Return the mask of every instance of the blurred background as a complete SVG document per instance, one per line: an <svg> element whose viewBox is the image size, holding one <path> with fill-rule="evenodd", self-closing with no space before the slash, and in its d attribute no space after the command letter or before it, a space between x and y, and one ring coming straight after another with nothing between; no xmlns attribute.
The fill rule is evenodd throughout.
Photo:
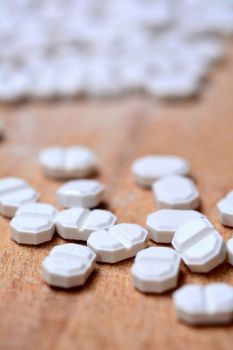
<svg viewBox="0 0 233 350"><path fill-rule="evenodd" d="M154 96L182 98L200 94L211 72L213 65L227 57L226 41L233 32L233 0L227 0L62 0L7 0L0 3L0 101L16 101L31 98L41 98L83 96L113 96L135 91L145 92Z"/></svg>

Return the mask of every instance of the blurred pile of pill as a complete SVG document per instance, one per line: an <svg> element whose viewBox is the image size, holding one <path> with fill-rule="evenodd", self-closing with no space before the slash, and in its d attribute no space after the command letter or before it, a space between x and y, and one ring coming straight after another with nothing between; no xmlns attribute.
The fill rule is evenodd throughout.
<svg viewBox="0 0 233 350"><path fill-rule="evenodd" d="M104 96L119 94L130 91L144 91L156 96L168 98L188 97L199 94L215 63L223 59L226 53L224 38L233 33L233 2L229 0L120 0L116 1L102 0L87 0L83 1L71 0L9 0L0 3L1 18L0 23L0 101L13 101L31 97L40 98L81 95Z"/></svg>
<svg viewBox="0 0 233 350"><path fill-rule="evenodd" d="M82 286L94 270L96 262L113 264L135 256L131 271L133 286L141 292L160 294L179 287L181 264L186 265L189 270L195 273L208 273L221 264L226 263L233 265L233 237L226 244L221 235L207 217L197 210L200 206L200 196L195 184L190 177L190 164L186 159L176 156L149 155L138 159L132 164L132 172L138 186L152 188L158 210L148 215L145 224L145 228L135 223L117 223L117 217L110 211L97 208L103 199L105 185L96 180L87 178L95 173L98 167L98 157L88 148L81 146L63 147L55 146L43 150L39 156L39 161L44 174L52 179L69 180L59 187L56 194L58 205L64 209L60 211L50 204L37 202L40 194L22 179L11 177L0 179L0 214L11 219L10 224L12 239L19 244L30 245L38 245L52 240L55 232L64 239L79 242L56 245L42 263L42 277L49 285L64 288ZM173 293L173 300L178 319L188 324L196 325L220 324L233 322L233 286L225 283L210 283L205 285L189 284L181 287ZM216 204L221 224L233 228L233 190ZM154 242L153 246L149 246L149 239Z"/></svg>

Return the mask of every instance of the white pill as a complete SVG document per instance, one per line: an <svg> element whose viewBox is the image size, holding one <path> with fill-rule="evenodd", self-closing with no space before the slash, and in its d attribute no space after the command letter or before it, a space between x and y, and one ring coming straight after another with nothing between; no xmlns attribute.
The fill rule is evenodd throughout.
<svg viewBox="0 0 233 350"><path fill-rule="evenodd" d="M1 215L8 217L13 217L17 209L24 204L37 201L39 197L39 194L25 181L19 178L7 177L0 180L0 211Z"/></svg>
<svg viewBox="0 0 233 350"><path fill-rule="evenodd" d="M46 175L50 176L54 178L76 178L85 177L90 175L96 170L97 166L97 161L96 157L93 152L89 149L84 147L79 146L67 147L68 148L55 146L50 148L46 149L40 153L39 158L40 164Z"/></svg>
<svg viewBox="0 0 233 350"><path fill-rule="evenodd" d="M211 283L204 286L196 284L192 284L181 287L180 289L173 293L173 301L175 306L177 317L180 320L191 325L200 325L223 324L232 321L233 317L233 287L225 283Z"/></svg>
<svg viewBox="0 0 233 350"><path fill-rule="evenodd" d="M132 269L133 282L134 286L142 292L151 293L162 293L177 286L180 269L181 259L179 254L174 250L170 248L166 247L150 247L150 248L142 250L137 254Z"/></svg>
<svg viewBox="0 0 233 350"><path fill-rule="evenodd" d="M198 94L201 86L199 76L192 73L191 68L189 73L183 73L181 70L174 73L172 72L167 72L164 74L158 75L153 79L148 79L147 84L147 88L150 93L158 96L162 98L181 98L194 96Z"/></svg>
<svg viewBox="0 0 233 350"><path fill-rule="evenodd" d="M217 207L220 220L222 224L223 225L233 227L233 196L231 191L226 197L222 199L217 203Z"/></svg>
<svg viewBox="0 0 233 350"><path fill-rule="evenodd" d="M183 176L177 175L171 175L154 182L153 186L153 190L156 202L159 209L167 208L168 209L196 209L200 206L200 201L199 194L193 181L189 178Z"/></svg>
<svg viewBox="0 0 233 350"><path fill-rule="evenodd" d="M114 225L116 221L116 216L109 211L97 209L91 210L84 208L71 208L60 212L56 219L56 226L58 234L65 239L80 240L87 241L87 240L92 232L103 229L107 229Z"/></svg>
<svg viewBox="0 0 233 350"><path fill-rule="evenodd" d="M232 238L228 240L227 243L227 255L228 263L232 265L233 265L233 238Z"/></svg>
<svg viewBox="0 0 233 350"><path fill-rule="evenodd" d="M88 239L87 244L97 255L97 261L101 262L114 263L127 259L136 255L137 252L147 247L148 241L148 233L145 229L138 225L134 224L123 223L111 227L109 230L101 230L93 232Z"/></svg>
<svg viewBox="0 0 233 350"><path fill-rule="evenodd" d="M66 208L77 207L91 208L95 207L100 203L102 199L105 186L101 183L95 180L89 180L86 179L82 180L76 180L70 181L66 183L58 189L57 194L57 200L60 205Z"/></svg>
<svg viewBox="0 0 233 350"><path fill-rule="evenodd" d="M183 225L179 227L174 236L172 243L173 247L180 253L184 263L188 266L191 271L196 272L200 272L204 273L208 272L213 269L224 261L226 254L226 247L225 243L223 239L210 222L206 219L199 219L195 220L191 220L187 222Z"/></svg>
<svg viewBox="0 0 233 350"><path fill-rule="evenodd" d="M68 243L63 245L55 246L48 255L45 259L42 264L42 276L45 281L50 285L65 288L69 288L83 285L94 269L95 265L96 256L88 247L72 243Z"/></svg>
<svg viewBox="0 0 233 350"><path fill-rule="evenodd" d="M12 237L17 243L22 244L28 244L37 245L51 240L53 236L55 229L55 218L59 211L52 206L48 204L40 203L29 203L19 208L16 213L10 224Z"/></svg>
<svg viewBox="0 0 233 350"><path fill-rule="evenodd" d="M180 157L176 156L160 156L150 155L138 159L134 162L132 167L132 171L135 177L136 182L141 185L146 186L152 186L153 182L163 177L173 174L183 175L187 175L190 170L190 166L188 161Z"/></svg>
<svg viewBox="0 0 233 350"><path fill-rule="evenodd" d="M171 243L176 230L187 221L206 217L198 211L190 210L166 209L162 209L152 213L148 215L146 225L146 227L149 233L149 238L156 242L161 243Z"/></svg>

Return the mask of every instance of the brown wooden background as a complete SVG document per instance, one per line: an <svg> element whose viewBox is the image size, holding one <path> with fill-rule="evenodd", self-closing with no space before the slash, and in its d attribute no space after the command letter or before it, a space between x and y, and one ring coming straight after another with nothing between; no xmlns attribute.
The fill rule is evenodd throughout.
<svg viewBox="0 0 233 350"><path fill-rule="evenodd" d="M119 222L135 222L144 226L147 214L155 210L152 193L136 186L133 181L130 169L132 161L139 156L150 153L177 154L188 158L192 165L192 173L202 197L202 210L215 224L226 240L233 235L233 230L224 228L219 224L216 212L216 202L228 191L233 189L233 50L231 50L230 59L214 71L211 82L200 99L183 102L162 102L147 96L138 95L107 100L75 100L63 102L33 102L0 107L0 117L5 120L7 134L6 139L0 143L0 176L18 176L27 180L41 192L41 201L55 204L55 192L60 183L45 178L41 173L37 160L38 152L46 146L57 144L67 145L78 144L87 145L96 151L100 160L100 173L98 178L106 184L105 206L117 214ZM13 349L51 349L64 350L107 349L160 350L173 349L177 350L196 349L233 349L233 326L205 328L190 328L176 321L170 293L161 296L140 294L132 286L130 272L133 259L113 265L98 264L96 271L84 287L68 291L50 288L40 278L40 264L53 245L63 243L62 239L55 237L52 242L38 247L19 246L10 239L9 220L0 217L0 346L2 350ZM233 283L233 268L226 264L205 275L192 274L183 266L179 284L195 282L222 281Z"/></svg>

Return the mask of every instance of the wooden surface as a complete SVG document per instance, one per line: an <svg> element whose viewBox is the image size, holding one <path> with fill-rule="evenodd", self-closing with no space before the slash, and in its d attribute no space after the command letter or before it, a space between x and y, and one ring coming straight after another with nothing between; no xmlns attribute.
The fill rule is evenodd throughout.
<svg viewBox="0 0 233 350"><path fill-rule="evenodd" d="M131 162L139 156L150 153L169 154L177 154L188 158L192 165L192 175L196 181L202 200L201 210L214 222L226 240L233 235L233 230L221 227L216 214L216 203L225 193L233 188L233 50L230 61L215 70L212 80L201 99L180 103L162 103L149 97L138 96L101 101L81 101L32 103L0 107L0 116L5 120L7 135L6 139L0 143L0 176L18 176L27 180L41 192L41 201L56 204L55 193L60 183L45 178L41 173L37 160L38 152L45 147L55 144L69 145L76 144L87 145L98 153L100 161L100 173L98 178L107 185L104 205L118 215L119 222L131 222L144 225L147 214L156 210L151 191L142 189L134 184L130 170ZM53 245L64 243L62 239L55 237L52 242L38 247L19 246L10 239L9 220L0 217L0 350L16 349L99 350L109 349L150 350L223 349L229 350L233 348L233 326L205 328L190 328L176 321L170 292L160 296L140 294L132 286L130 272L133 259L113 265L98 264L96 271L83 288L77 288L71 291L52 289L43 282L40 276L40 264ZM226 264L205 275L190 273L183 265L179 285L193 282L224 281L233 284L233 268Z"/></svg>

